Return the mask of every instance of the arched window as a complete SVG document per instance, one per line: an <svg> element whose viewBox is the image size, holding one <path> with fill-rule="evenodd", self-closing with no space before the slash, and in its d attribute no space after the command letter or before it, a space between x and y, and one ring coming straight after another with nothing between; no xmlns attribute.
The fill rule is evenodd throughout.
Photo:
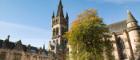
<svg viewBox="0 0 140 60"><path fill-rule="evenodd" d="M5 52L1 52L0 55L0 60L5 60L6 58L6 53Z"/></svg>
<svg viewBox="0 0 140 60"><path fill-rule="evenodd" d="M56 35L59 35L59 28L56 28Z"/></svg>
<svg viewBox="0 0 140 60"><path fill-rule="evenodd" d="M26 55L26 60L30 60L30 55Z"/></svg>
<svg viewBox="0 0 140 60"><path fill-rule="evenodd" d="M66 31L66 28L62 27L61 28L61 32L63 36Z"/></svg>
<svg viewBox="0 0 140 60"><path fill-rule="evenodd" d="M58 20L56 18L56 24L58 24Z"/></svg>
<svg viewBox="0 0 140 60"><path fill-rule="evenodd" d="M15 53L13 59L14 60L21 60L21 54Z"/></svg>
<svg viewBox="0 0 140 60"><path fill-rule="evenodd" d="M37 56L33 56L33 60L37 60Z"/></svg>
<svg viewBox="0 0 140 60"><path fill-rule="evenodd" d="M55 36L55 29L53 29L53 36Z"/></svg>
<svg viewBox="0 0 140 60"><path fill-rule="evenodd" d="M55 23L54 19L52 22L52 26L56 25L55 24L54 21Z"/></svg>
<svg viewBox="0 0 140 60"><path fill-rule="evenodd" d="M120 59L126 59L127 57L125 53L124 54L125 46L123 39L122 40L119 36L118 39L116 41L119 53Z"/></svg>

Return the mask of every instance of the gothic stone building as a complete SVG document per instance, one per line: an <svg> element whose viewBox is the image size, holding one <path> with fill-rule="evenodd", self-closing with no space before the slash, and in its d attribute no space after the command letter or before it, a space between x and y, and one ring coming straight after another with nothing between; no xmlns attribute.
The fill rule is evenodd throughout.
<svg viewBox="0 0 140 60"><path fill-rule="evenodd" d="M52 22L52 32L53 30L52 37L52 41L50 41L49 47L49 51L54 52L56 56L57 59L60 60L65 60L66 58L66 52L68 51L67 46L67 40L63 37L64 33L68 31L68 21L69 19L68 14L67 12L65 17L64 18L63 7L61 0L60 1L58 7L57 13L56 16L54 12L53 11Z"/></svg>
<svg viewBox="0 0 140 60"><path fill-rule="evenodd" d="M113 33L112 36L111 41L112 39L114 49L113 53L115 57L115 60L140 60L140 48L139 50L140 46L140 25L139 27L138 22L129 10L127 13L128 16L126 17L128 18L122 21L117 23L111 24L108 26L110 31Z"/></svg>
<svg viewBox="0 0 140 60"><path fill-rule="evenodd" d="M21 40L20 40L16 42L10 42L9 40L10 36L9 36L4 40L0 40L0 60L47 60L48 58L48 53L46 49L45 51L45 45L43 48L39 48L39 49L30 45L27 46L22 44Z"/></svg>

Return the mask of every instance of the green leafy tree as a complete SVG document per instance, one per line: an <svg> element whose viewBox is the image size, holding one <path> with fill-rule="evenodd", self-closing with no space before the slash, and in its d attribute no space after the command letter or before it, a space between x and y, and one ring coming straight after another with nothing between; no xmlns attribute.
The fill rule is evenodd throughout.
<svg viewBox="0 0 140 60"><path fill-rule="evenodd" d="M73 22L71 28L69 29L71 30L66 33L66 37L68 40L68 44L70 45L70 49L73 50L68 54L71 54L72 59L75 60L104 60L103 52L104 50L110 52L111 52L111 48L112 48L110 41L108 38L109 38L108 30L102 20L97 14L96 10L92 9L89 9L87 10L78 16L78 18ZM109 56L109 55L112 56L111 53L106 54ZM109 47L109 51L108 49Z"/></svg>

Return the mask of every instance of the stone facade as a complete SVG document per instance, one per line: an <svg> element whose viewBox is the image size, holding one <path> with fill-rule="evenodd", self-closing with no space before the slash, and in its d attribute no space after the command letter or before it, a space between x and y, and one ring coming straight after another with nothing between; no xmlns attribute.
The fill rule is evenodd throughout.
<svg viewBox="0 0 140 60"><path fill-rule="evenodd" d="M113 44L114 50L113 55L114 53L115 59L116 60L140 60L140 50L137 50L140 48L139 44L140 46L140 26L139 26L137 21L134 17L130 11L126 12L129 13L126 15L128 15L127 19L117 23L111 24L108 26L110 30L112 33L112 37L111 39Z"/></svg>
<svg viewBox="0 0 140 60"><path fill-rule="evenodd" d="M8 36L7 39L3 40L0 40L0 60L48 60L48 53L46 49L45 51L45 45L43 48L39 48L39 49L35 47L29 45L27 46L22 44L21 40L20 40L16 42L10 42L9 40L10 36Z"/></svg>

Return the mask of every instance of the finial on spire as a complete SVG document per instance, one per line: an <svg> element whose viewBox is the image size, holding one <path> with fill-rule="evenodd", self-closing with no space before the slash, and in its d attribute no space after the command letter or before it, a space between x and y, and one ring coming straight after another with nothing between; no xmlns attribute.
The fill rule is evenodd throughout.
<svg viewBox="0 0 140 60"><path fill-rule="evenodd" d="M69 17L67 11L66 14L66 20L69 20Z"/></svg>
<svg viewBox="0 0 140 60"><path fill-rule="evenodd" d="M52 18L56 17L55 16L54 10L53 13Z"/></svg>
<svg viewBox="0 0 140 60"><path fill-rule="evenodd" d="M43 46L43 49L45 49L45 43Z"/></svg>

